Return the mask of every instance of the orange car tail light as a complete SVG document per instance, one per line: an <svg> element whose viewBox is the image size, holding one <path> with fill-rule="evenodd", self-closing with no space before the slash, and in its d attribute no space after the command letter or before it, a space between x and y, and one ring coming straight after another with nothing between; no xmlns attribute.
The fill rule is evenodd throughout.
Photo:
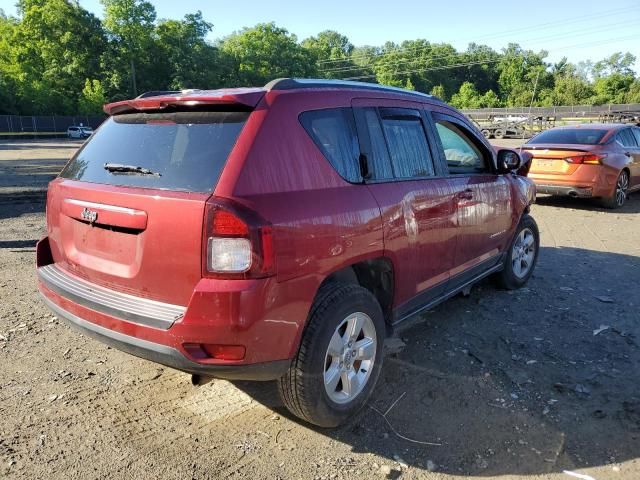
<svg viewBox="0 0 640 480"><path fill-rule="evenodd" d="M565 161L572 164L601 164L603 159L606 158L606 155L585 154L583 155L578 155L565 158Z"/></svg>

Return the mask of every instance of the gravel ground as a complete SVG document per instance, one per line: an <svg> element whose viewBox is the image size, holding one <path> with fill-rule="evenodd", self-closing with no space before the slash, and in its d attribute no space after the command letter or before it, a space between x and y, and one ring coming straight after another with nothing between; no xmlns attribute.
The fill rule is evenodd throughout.
<svg viewBox="0 0 640 480"><path fill-rule="evenodd" d="M537 269L527 288L514 292L499 291L488 281L476 286L469 297L456 297L404 327L390 343L380 382L369 406L343 427L332 431L314 428L295 420L282 408L272 384L214 382L192 388L189 376L112 350L77 333L49 313L37 296L34 273L34 244L44 231L44 187L79 144L75 142L0 142L0 478L195 478L308 479L383 478L460 479L464 478L571 479L564 469L598 479L640 479L640 349L640 195L633 196L622 211L603 211L591 203L542 196L532 211L541 228L542 248Z"/></svg>

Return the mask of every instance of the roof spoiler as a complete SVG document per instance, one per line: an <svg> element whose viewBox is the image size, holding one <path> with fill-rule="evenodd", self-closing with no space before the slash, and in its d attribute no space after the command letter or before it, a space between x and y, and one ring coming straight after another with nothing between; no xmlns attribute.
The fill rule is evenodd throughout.
<svg viewBox="0 0 640 480"><path fill-rule="evenodd" d="M254 109L264 95L266 90L259 88L238 88L236 89L226 89L211 91L193 90L177 91L153 91L144 93L135 99L116 102L105 105L103 110L109 115L115 115L124 113L166 109L170 107L180 107L187 108L211 105L237 105Z"/></svg>

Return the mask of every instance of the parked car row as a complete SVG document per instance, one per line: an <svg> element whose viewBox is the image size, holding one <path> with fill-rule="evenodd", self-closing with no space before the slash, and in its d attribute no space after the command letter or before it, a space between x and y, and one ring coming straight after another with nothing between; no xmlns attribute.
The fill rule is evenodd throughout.
<svg viewBox="0 0 640 480"><path fill-rule="evenodd" d="M400 323L491 276L505 289L522 288L533 273L539 250L539 229L528 211L535 200L535 186L527 176L532 155L534 178L548 182L586 166L626 168L602 148L578 148L549 132L528 143L524 153L493 147L464 115L432 96L371 84L335 81L279 79L261 88L155 93L105 106L109 118L75 155L49 187L47 203L47 235L37 245L37 274L43 299L56 314L89 335L129 353L193 374L196 381L202 377L277 381L284 404L298 417L320 426L337 426L360 408L371 394L381 369L384 338ZM622 134L621 129L601 135L580 130L595 145ZM561 157L567 168L554 164Z"/></svg>

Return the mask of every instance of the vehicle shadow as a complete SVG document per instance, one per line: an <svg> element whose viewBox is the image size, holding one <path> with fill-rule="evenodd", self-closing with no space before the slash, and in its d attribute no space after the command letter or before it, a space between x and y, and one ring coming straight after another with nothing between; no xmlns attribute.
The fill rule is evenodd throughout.
<svg viewBox="0 0 640 480"><path fill-rule="evenodd" d="M11 248L15 249L34 248L39 240L33 240L22 240L6 241L0 240L0 249L7 249Z"/></svg>
<svg viewBox="0 0 640 480"><path fill-rule="evenodd" d="M613 210L602 207L598 199L591 199L587 198L583 199L566 196L555 196L539 194L536 199L536 204L564 208L570 208L580 210L599 211L616 214L634 214L640 212L640 193L637 192L629 195L625 204L622 208Z"/></svg>
<svg viewBox="0 0 640 480"><path fill-rule="evenodd" d="M308 425L289 414L280 403L273 383L234 382L250 396L303 426L351 446L354 452L370 452L421 469L459 475L482 476L545 474L626 461L640 457L640 391L635 380L640 374L638 307L640 303L640 257L571 248L542 248L537 269L526 288L516 291L497 290L489 279L474 287L470 296L453 298L396 332L404 347L386 355L380 381L369 402L351 421L337 429L322 429Z"/></svg>
<svg viewBox="0 0 640 480"><path fill-rule="evenodd" d="M46 190L42 189L34 190L2 191L0 188L0 220L11 218L18 217L24 214L44 213L46 204Z"/></svg>
<svg viewBox="0 0 640 480"><path fill-rule="evenodd" d="M17 217L26 213L36 213L45 212L46 190L49 182L57 176L66 163L67 159L34 159L6 160L0 161L0 219Z"/></svg>

